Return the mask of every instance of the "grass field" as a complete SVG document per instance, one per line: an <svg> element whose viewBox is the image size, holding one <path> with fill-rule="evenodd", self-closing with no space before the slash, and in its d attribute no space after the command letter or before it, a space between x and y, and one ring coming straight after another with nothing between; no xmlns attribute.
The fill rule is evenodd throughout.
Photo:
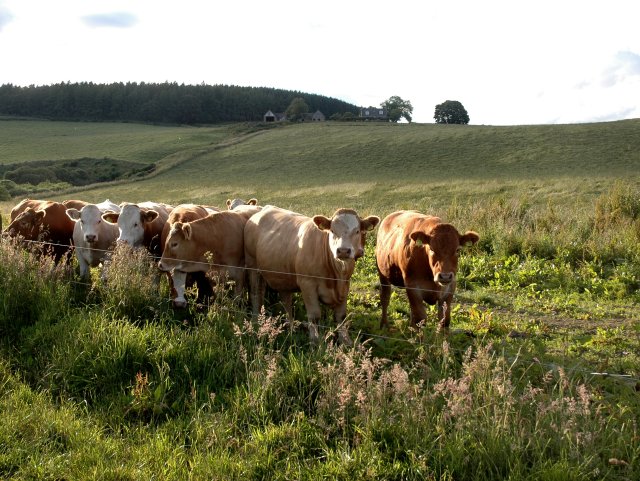
<svg viewBox="0 0 640 481"><path fill-rule="evenodd" d="M408 325L408 306L403 291L392 293L389 329L380 330L373 234L353 276L349 305L351 333L362 343L350 350L328 343L318 350L309 346L304 332L289 333L274 310L255 324L247 321L246 310L222 293L210 307L170 308L166 282L154 283L154 270L142 253L117 253L105 283L95 270L92 285L82 285L67 271L25 253L4 239L0 249L0 479L392 479L631 480L640 468L640 120L578 125L504 127L327 123L293 125L260 130L259 126L161 127L126 124L90 124L0 120L0 156L5 163L43 159L114 158L158 165L150 178L42 194L45 198L128 201L196 202L222 206L228 197L251 197L306 213L330 215L337 207L354 207L361 214L383 216L396 209L413 208L440 215L460 228L479 231L481 242L461 256L451 335L437 334L434 321L416 330ZM0 203L4 217L19 199ZM296 308L301 319L305 310L298 301Z"/></svg>

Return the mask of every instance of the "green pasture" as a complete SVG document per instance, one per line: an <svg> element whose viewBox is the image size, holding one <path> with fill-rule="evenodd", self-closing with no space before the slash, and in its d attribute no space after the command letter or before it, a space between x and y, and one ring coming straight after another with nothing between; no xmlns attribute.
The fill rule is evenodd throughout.
<svg viewBox="0 0 640 481"><path fill-rule="evenodd" d="M326 212L348 205L362 210L387 212L396 208L440 209L454 202L463 203L496 195L525 197L534 204L582 205L586 207L616 179L623 179L636 185L640 184L640 120L596 124L510 127L326 122L294 125L262 131L247 126L189 127L163 127L133 124L74 123L30 121L3 121L0 133L0 161L7 163L39 159L110 158L157 164L159 172L151 178L133 183L102 185L76 192L89 200L101 200L106 197L119 201L155 200L173 203L190 202L221 204L229 197L257 197L264 203L278 204L308 213L318 208ZM50 197L68 197L72 192L53 192Z"/></svg>
<svg viewBox="0 0 640 481"><path fill-rule="evenodd" d="M380 329L374 232L352 278L348 320L355 347L334 346L330 316L323 320L327 341L319 348L309 347L304 329L292 332L282 322L277 302L254 323L243 305L220 288L210 306L197 305L192 294L187 310L171 309L166 279L157 280L154 267L143 252L116 251L104 281L96 268L90 286L78 282L73 265L55 267L3 239L0 249L0 478L14 479L339 480L624 480L637 479L640 463L640 120L593 124L512 127L328 122L277 126L245 125L183 127L0 120L0 162L104 157L157 165L149 177L37 194L42 198L129 201L191 202L223 206L228 197L254 198L309 214L331 214L337 207L354 207L360 214L383 216L396 209L411 208L440 215L462 230L476 229L482 240L461 255L457 295L452 310L452 333L437 333L435 320L417 328L408 325L409 306L401 289L392 291L389 328ZM18 198L0 203L4 219ZM298 299L295 308L301 321L305 310Z"/></svg>

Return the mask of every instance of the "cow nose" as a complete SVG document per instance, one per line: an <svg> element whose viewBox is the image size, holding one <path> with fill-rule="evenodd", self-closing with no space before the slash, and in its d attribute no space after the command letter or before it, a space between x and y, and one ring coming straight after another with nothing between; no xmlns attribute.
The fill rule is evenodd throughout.
<svg viewBox="0 0 640 481"><path fill-rule="evenodd" d="M86 242L91 243L95 242L97 236L95 235L89 235L88 233L85 237Z"/></svg>
<svg viewBox="0 0 640 481"><path fill-rule="evenodd" d="M337 258L341 259L345 259L350 257L351 253L351 248L345 247L340 247L338 248L337 249Z"/></svg>
<svg viewBox="0 0 640 481"><path fill-rule="evenodd" d="M454 273L452 272L439 272L441 273L437 273L434 280L439 283L442 284L448 284L452 282L454 278Z"/></svg>

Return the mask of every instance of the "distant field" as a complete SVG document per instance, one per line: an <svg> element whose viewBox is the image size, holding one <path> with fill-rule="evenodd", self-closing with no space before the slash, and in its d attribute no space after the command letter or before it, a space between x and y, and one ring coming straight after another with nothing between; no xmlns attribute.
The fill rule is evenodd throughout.
<svg viewBox="0 0 640 481"><path fill-rule="evenodd" d="M492 196L525 197L532 203L565 205L588 204L617 178L640 185L640 120L596 124L496 127L423 124L336 123L298 124L251 134L245 138L231 127L162 127L132 124L76 123L29 121L4 121L0 130L0 158L5 162L40 159L90 157L109 157L157 164L166 170L151 178L133 183L99 186L73 192L73 196L95 201L107 197L117 201L157 200L174 203L190 201L221 205L228 197L257 197L264 203L274 203L304 211L316 209L327 211L346 204L366 210L386 211L392 208L440 209L454 202L466 203ZM53 193L51 197L69 197L70 193Z"/></svg>
<svg viewBox="0 0 640 481"><path fill-rule="evenodd" d="M164 157L178 151L187 149L193 145L205 145L212 142L218 142L224 129L219 127L213 128L170 127L128 123L61 122L32 120L9 120L0 118L0 164L38 160L65 160L86 157L98 158L107 157L139 162L155 162Z"/></svg>

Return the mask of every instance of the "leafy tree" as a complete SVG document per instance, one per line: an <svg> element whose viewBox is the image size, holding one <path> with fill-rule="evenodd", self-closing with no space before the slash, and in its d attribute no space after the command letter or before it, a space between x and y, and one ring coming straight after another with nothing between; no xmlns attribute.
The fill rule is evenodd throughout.
<svg viewBox="0 0 640 481"><path fill-rule="evenodd" d="M297 97L292 100L290 104L287 108L285 112L287 119L293 121L300 120L305 114L309 112L309 108L307 104L302 97Z"/></svg>
<svg viewBox="0 0 640 481"><path fill-rule="evenodd" d="M440 104L436 105L434 117L436 123L443 124L463 124L465 125L469 123L469 116L463 105L458 101L448 100Z"/></svg>
<svg viewBox="0 0 640 481"><path fill-rule="evenodd" d="M388 113L389 119L394 122L399 121L403 116L408 122L412 122L412 116L413 108L409 100L405 101L401 97L397 96L392 96L387 100L381 103L381 107L386 109Z"/></svg>

